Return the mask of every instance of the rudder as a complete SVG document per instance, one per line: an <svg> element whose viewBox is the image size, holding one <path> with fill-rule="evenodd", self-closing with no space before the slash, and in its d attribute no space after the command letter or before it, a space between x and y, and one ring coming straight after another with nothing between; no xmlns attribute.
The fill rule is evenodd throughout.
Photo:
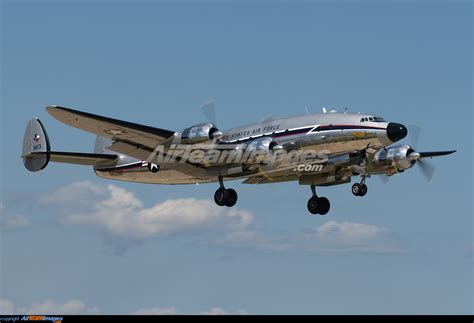
<svg viewBox="0 0 474 323"><path fill-rule="evenodd" d="M48 165L50 158L50 153L51 149L49 139L46 131L41 121L37 118L33 118L28 122L23 139L22 156L24 165L28 170L34 172L42 170ZM32 153L43 153L41 154L34 154Z"/></svg>

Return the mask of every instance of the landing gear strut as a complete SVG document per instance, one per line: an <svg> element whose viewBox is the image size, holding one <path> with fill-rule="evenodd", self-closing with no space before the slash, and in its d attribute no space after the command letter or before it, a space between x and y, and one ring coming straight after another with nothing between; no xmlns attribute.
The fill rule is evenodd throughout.
<svg viewBox="0 0 474 323"><path fill-rule="evenodd" d="M366 195L368 190L366 183L365 185L366 176L362 176L362 179L360 183L357 183L353 184L352 189L352 191L353 195L362 197Z"/></svg>
<svg viewBox="0 0 474 323"><path fill-rule="evenodd" d="M324 215L328 213L330 209L330 204L329 200L325 197L318 197L316 193L316 190L315 185L311 185L311 190L313 194L313 195L308 201L307 206L310 213Z"/></svg>
<svg viewBox="0 0 474 323"><path fill-rule="evenodd" d="M214 195L214 199L216 204L220 206L224 206L231 207L235 205L237 201L238 197L236 191L232 189L226 189L224 186L223 181L221 176L219 176L219 181L220 187L216 191Z"/></svg>

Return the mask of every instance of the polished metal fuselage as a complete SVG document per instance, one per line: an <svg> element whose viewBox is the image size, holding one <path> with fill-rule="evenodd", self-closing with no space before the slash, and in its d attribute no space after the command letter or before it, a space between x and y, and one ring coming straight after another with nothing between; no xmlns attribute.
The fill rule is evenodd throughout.
<svg viewBox="0 0 474 323"><path fill-rule="evenodd" d="M269 137L278 144L290 149L325 151L330 158L368 149L377 150L393 143L387 136L386 130L388 123L384 121L380 122L360 121L368 115L329 112L303 115L284 118L266 119L258 123L250 124L223 131L223 135L218 145L240 144L264 137ZM142 161L121 154L119 161L112 170L109 166L106 170L99 168L94 169L97 175L105 178L126 181L160 184L193 184L217 181L219 175L226 179L248 178L258 176L263 172L267 176L285 176L286 180L297 180L304 176L311 176L311 173L292 168L288 169L288 165L263 165L256 170L249 170L237 165L223 165L219 167L199 167L186 163L178 162L160 165L160 171L155 173L149 171L147 165L154 161ZM179 144L179 130L169 144ZM334 173L334 167L326 167L329 175ZM317 169L315 176L324 173L324 169Z"/></svg>

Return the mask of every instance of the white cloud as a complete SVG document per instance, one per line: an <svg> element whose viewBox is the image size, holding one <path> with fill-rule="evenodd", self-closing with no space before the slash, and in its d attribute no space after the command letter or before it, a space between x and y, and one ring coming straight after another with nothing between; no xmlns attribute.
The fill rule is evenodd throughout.
<svg viewBox="0 0 474 323"><path fill-rule="evenodd" d="M386 229L374 225L348 222L344 222L328 221L322 225L313 229L309 234L302 234L302 238L306 243L306 249L309 251L349 251L364 252L387 253L397 253L402 251L390 233Z"/></svg>
<svg viewBox="0 0 474 323"><path fill-rule="evenodd" d="M34 303L27 307L23 307L17 308L14 303L6 299L0 299L0 314L6 315L23 314L38 314L53 315L58 314L62 315L89 314L97 314L99 310L95 307L87 307L82 301L78 300L71 300L64 303L57 302L52 300L48 300L38 303Z"/></svg>
<svg viewBox="0 0 474 323"><path fill-rule="evenodd" d="M213 308L212 308L208 311L206 311L198 314L203 315L229 315L229 313L221 308L215 307Z"/></svg>
<svg viewBox="0 0 474 323"><path fill-rule="evenodd" d="M144 309L140 309L132 313L132 315L174 315L178 314L178 313L175 307L163 307L165 308L159 307L152 307L154 308Z"/></svg>
<svg viewBox="0 0 474 323"><path fill-rule="evenodd" d="M212 200L201 200L193 198L166 200L148 208L131 192L114 185L104 186L84 181L70 184L40 199L40 203L54 207L58 212L62 223L69 225L80 225L101 229L117 251L121 252L129 245L151 237L158 237L182 233L213 231L219 231L222 235L217 238L216 244L224 247L253 249L277 252L292 251L317 252L330 252L345 251L387 253L401 252L397 242L386 229L370 224L347 222L328 221L306 232L286 233L278 235L266 233L255 225L254 216L251 212L233 208L217 207ZM160 307L152 310L162 310Z"/></svg>
<svg viewBox="0 0 474 323"><path fill-rule="evenodd" d="M374 225L363 224L348 222L343 222L339 223L335 221L329 221L319 227L313 228L313 233L314 237L324 240L358 241L369 240L375 238L384 232L385 230L381 229Z"/></svg>
<svg viewBox="0 0 474 323"><path fill-rule="evenodd" d="M33 303L30 307L25 309L23 312L27 314L62 314L66 315L83 314L97 314L98 312L97 307L88 308L82 301L78 300L71 300L64 303L59 303L51 300L47 300L40 303Z"/></svg>
<svg viewBox="0 0 474 323"><path fill-rule="evenodd" d="M181 315L186 314L180 312L174 307L154 307L146 309L140 309L132 313L132 315ZM195 314L200 315L234 315L232 314L244 315L248 314L246 311L242 310L237 311L236 313L232 313L218 307L214 307L206 311L197 313Z"/></svg>
<svg viewBox="0 0 474 323"><path fill-rule="evenodd" d="M42 314L45 315L90 315L99 314L99 311L97 307L87 307L82 301L75 299L63 303L52 300L46 300L38 303L34 303L26 307L17 307L12 301L0 298L0 315L17 315L21 314L36 315ZM130 314L134 315L181 315L186 314L179 311L174 307L153 307L151 308L147 308L139 309ZM244 315L248 313L244 310L240 310L235 313L232 313L218 307L213 307L207 311L196 313L200 315L224 315L237 314Z"/></svg>
<svg viewBox="0 0 474 323"><path fill-rule="evenodd" d="M88 225L99 228L111 236L139 240L154 236L160 236L186 232L218 228L228 231L236 231L245 229L255 220L252 213L242 210L218 207L211 200L199 200L194 198L180 199L170 199L146 209L143 204L133 193L114 185L100 186L87 181L73 183L40 199L41 203L51 205L62 208L61 217L63 223L73 225Z"/></svg>
<svg viewBox="0 0 474 323"><path fill-rule="evenodd" d="M5 207L3 203L4 202L0 202L0 229L5 230L14 230L21 229L26 227L30 224L27 218L21 215L8 212Z"/></svg>
<svg viewBox="0 0 474 323"><path fill-rule="evenodd" d="M322 252L350 251L361 252L390 253L402 252L387 230L374 225L346 222L329 221L319 226L314 228L310 231L293 234L272 235L259 231L250 230L230 233L226 235L224 245L229 247L254 249L278 252L287 251Z"/></svg>
<svg viewBox="0 0 474 323"><path fill-rule="evenodd" d="M209 310L204 312L198 313L198 315L236 315L234 314L241 315L248 315L248 312L244 310L239 310L235 313L230 313L223 309L218 307L214 307Z"/></svg>

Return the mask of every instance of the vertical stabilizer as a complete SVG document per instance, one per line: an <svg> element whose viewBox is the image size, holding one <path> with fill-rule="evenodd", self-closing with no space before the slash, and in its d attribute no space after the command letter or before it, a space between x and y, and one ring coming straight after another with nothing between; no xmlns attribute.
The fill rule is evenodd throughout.
<svg viewBox="0 0 474 323"><path fill-rule="evenodd" d="M49 139L44 126L38 118L34 118L29 121L25 131L22 150L22 155L24 166L29 170L35 172L44 169L48 165L50 158L50 151L51 151ZM40 154L32 154L34 153L42 153Z"/></svg>

